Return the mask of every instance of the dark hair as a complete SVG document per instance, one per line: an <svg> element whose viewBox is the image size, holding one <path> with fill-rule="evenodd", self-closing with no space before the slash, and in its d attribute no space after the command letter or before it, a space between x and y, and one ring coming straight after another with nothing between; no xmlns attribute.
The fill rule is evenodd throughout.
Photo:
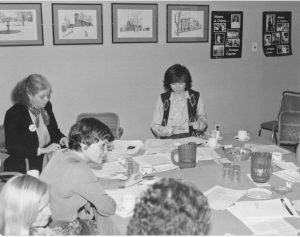
<svg viewBox="0 0 300 237"><path fill-rule="evenodd" d="M91 144L96 143L100 140L105 140L105 139L111 142L114 138L112 133L108 126L103 123L100 121L94 118L83 118L75 123L71 128L68 136L69 140L69 148L72 150L80 151L81 149L80 143L81 144L82 143L88 146L88 148Z"/></svg>
<svg viewBox="0 0 300 237"><path fill-rule="evenodd" d="M127 235L205 235L208 233L210 224L210 210L207 199L198 189L170 178L164 178L148 188L141 198L140 202L136 204L133 216L129 223L127 230Z"/></svg>
<svg viewBox="0 0 300 237"><path fill-rule="evenodd" d="M52 90L52 89L51 85L47 79L43 76L39 74L32 74L30 75L19 82L17 84L14 88L11 95L11 98L14 103L19 103L27 105L29 104L29 99L28 94L33 95L34 95L43 90L49 89L51 94Z"/></svg>
<svg viewBox="0 0 300 237"><path fill-rule="evenodd" d="M187 90L191 89L192 85L192 81L190 73L188 69L184 66L179 64L175 64L167 69L167 71L165 72L163 84L166 91L172 91L170 84L180 82L185 82L186 84L185 90Z"/></svg>

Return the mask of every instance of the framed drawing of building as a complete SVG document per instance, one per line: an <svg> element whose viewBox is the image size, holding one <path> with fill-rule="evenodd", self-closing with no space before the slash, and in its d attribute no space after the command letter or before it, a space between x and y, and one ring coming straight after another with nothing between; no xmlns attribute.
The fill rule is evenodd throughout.
<svg viewBox="0 0 300 237"><path fill-rule="evenodd" d="M121 3L112 3L112 43L156 43L158 38L158 4L143 4Z"/></svg>
<svg viewBox="0 0 300 237"><path fill-rule="evenodd" d="M42 12L40 3L0 3L0 46L15 46L44 45L43 37L43 33Z"/></svg>
<svg viewBox="0 0 300 237"><path fill-rule="evenodd" d="M207 5L183 5L167 4L167 43L176 43L199 42L208 42L209 6Z"/></svg>
<svg viewBox="0 0 300 237"><path fill-rule="evenodd" d="M102 8L102 4L74 4L52 3L52 10L53 32L53 41L54 45L66 45L70 44L74 45L83 44L103 44L103 31Z"/></svg>

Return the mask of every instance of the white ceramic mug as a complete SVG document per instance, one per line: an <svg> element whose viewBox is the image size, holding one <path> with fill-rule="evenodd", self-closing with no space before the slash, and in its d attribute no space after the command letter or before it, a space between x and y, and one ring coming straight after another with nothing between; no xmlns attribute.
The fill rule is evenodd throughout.
<svg viewBox="0 0 300 237"><path fill-rule="evenodd" d="M151 174L153 173L153 166L149 164L144 164L146 165L140 165L139 169L140 173L144 175Z"/></svg>
<svg viewBox="0 0 300 237"><path fill-rule="evenodd" d="M273 152L272 155L272 160L275 161L281 161L282 159L282 155L284 155L280 152Z"/></svg>
<svg viewBox="0 0 300 237"><path fill-rule="evenodd" d="M239 140L244 140L248 138L248 132L244 130L240 130L238 131L238 135L237 135Z"/></svg>
<svg viewBox="0 0 300 237"><path fill-rule="evenodd" d="M28 176L29 175L30 175L34 177L39 178L39 171L37 170L32 169L34 170L29 170L26 172Z"/></svg>
<svg viewBox="0 0 300 237"><path fill-rule="evenodd" d="M213 148L215 148L217 145L217 139L215 138L209 138L207 142L208 147Z"/></svg>
<svg viewBox="0 0 300 237"><path fill-rule="evenodd" d="M127 211L131 211L133 210L135 206L135 202L136 200L135 195L131 194L125 194L122 199L122 203L121 204L122 208L126 210Z"/></svg>

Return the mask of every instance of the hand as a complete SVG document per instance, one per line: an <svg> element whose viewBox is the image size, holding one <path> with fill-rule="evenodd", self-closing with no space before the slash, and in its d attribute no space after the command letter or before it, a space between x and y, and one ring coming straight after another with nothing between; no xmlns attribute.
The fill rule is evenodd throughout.
<svg viewBox="0 0 300 237"><path fill-rule="evenodd" d="M44 153L54 152L62 148L61 147L60 145L56 143L53 143L51 144L45 148L44 149L45 152Z"/></svg>
<svg viewBox="0 0 300 237"><path fill-rule="evenodd" d="M68 141L67 137L62 137L60 140L59 144L62 146L64 146L68 148L69 146L68 145Z"/></svg>
<svg viewBox="0 0 300 237"><path fill-rule="evenodd" d="M142 175L140 173L136 173L136 174L131 175L126 181L124 186L126 187L133 186L133 185L142 181Z"/></svg>

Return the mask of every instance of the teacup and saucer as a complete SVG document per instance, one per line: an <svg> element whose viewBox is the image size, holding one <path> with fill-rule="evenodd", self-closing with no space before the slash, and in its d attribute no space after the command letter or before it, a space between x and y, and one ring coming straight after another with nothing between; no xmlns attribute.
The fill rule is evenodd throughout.
<svg viewBox="0 0 300 237"><path fill-rule="evenodd" d="M234 138L237 140L242 141L249 141L250 139L249 133L245 130L239 130L237 134Z"/></svg>

